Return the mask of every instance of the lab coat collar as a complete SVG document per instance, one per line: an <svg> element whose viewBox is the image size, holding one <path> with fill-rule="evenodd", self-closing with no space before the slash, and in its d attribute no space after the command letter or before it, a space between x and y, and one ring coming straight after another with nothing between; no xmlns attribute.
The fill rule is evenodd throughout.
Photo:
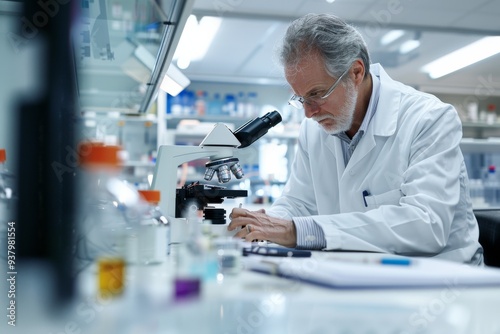
<svg viewBox="0 0 500 334"><path fill-rule="evenodd" d="M346 173L353 174L356 167L376 146L375 136L382 136L386 137L394 134L396 130L398 113L400 106L400 100L401 92L396 88L397 83L391 79L379 64L372 64L370 71L372 74L380 78L380 92L377 109L368 127L366 132L356 148L348 164L342 171L342 177ZM338 145L340 148L340 139L338 139ZM343 152L337 150L338 154Z"/></svg>
<svg viewBox="0 0 500 334"><path fill-rule="evenodd" d="M326 141L326 145L331 152L337 157L336 162L337 178L340 180L342 177L346 168L344 160L341 139L335 136L329 135L327 133Z"/></svg>
<svg viewBox="0 0 500 334"><path fill-rule="evenodd" d="M370 65L370 72L380 78L380 94L378 104L377 111L372 120L369 127L373 131L372 134L376 136L390 136L394 134L397 128L398 112L400 108L401 98L401 93L397 88L398 83L392 80L379 63Z"/></svg>

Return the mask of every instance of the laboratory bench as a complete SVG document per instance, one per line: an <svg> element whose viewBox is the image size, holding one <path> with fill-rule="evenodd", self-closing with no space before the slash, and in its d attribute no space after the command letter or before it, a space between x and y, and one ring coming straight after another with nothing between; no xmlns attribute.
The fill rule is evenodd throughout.
<svg viewBox="0 0 500 334"><path fill-rule="evenodd" d="M242 257L243 270L231 275L216 276L203 281L200 294L189 298L175 300L172 282L175 276L175 256L169 256L165 263L157 265L136 265L127 267L125 291L122 296L113 298L99 298L96 293L96 267L92 265L85 267L77 276L78 295L68 306L56 308L50 301L50 274L34 263L19 269L18 282L18 315L17 326L9 329L8 333L117 333L121 334L134 333L273 333L362 333L366 334L385 333L421 333L488 334L500 333L500 282L492 286L462 286L452 279L432 288L418 287L332 287L255 271L245 264L250 257ZM333 256L338 259L366 259L367 253L333 252L312 252L311 262ZM365 270L364 281L370 281L370 270Z"/></svg>

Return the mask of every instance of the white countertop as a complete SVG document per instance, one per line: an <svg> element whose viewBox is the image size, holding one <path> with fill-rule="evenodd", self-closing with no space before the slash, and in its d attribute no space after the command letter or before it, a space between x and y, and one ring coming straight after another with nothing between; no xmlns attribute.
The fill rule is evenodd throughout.
<svg viewBox="0 0 500 334"><path fill-rule="evenodd" d="M96 299L95 268L90 266L80 274L78 282L79 297L61 312L52 312L47 297L50 277L34 266L27 267L19 277L18 288L20 294L18 298L19 311L16 329L6 333L107 333L148 333L302 333L440 333L488 334L500 333L500 287L467 288L454 286L453 282L439 288L425 289L334 289L245 270L236 275L226 275L222 280L212 279L203 283L201 295L195 299L179 301L173 300L172 281L174 274L175 262L172 257L165 264L153 266L128 266L126 292L122 297L111 300ZM349 253L335 253L335 256L356 257L361 255ZM315 258L329 256L333 253L313 252ZM37 275L29 274L37 271Z"/></svg>

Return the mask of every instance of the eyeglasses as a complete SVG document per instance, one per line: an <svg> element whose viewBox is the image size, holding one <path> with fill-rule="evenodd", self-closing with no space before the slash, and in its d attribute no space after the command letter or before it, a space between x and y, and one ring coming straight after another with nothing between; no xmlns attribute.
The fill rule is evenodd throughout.
<svg viewBox="0 0 500 334"><path fill-rule="evenodd" d="M313 108L319 107L325 103L327 98L331 95L342 79L349 70L350 66L349 68L342 73L342 74L327 91L323 96L315 96L315 95L308 97L304 97L296 95L295 94L289 99L288 104L298 109L304 108L304 103Z"/></svg>

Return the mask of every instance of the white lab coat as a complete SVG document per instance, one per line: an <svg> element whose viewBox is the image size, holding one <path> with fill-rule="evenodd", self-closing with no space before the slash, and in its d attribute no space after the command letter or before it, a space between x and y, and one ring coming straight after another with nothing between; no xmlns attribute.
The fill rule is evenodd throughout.
<svg viewBox="0 0 500 334"><path fill-rule="evenodd" d="M472 208L468 190L468 178L464 161L459 145L462 135L461 123L456 111L451 105L443 103L433 96L415 90L391 79L379 64L371 65L371 73L380 78L380 95L376 112L346 167L344 162L340 139L325 132L315 121L306 118L301 126L297 150L290 177L281 196L268 211L269 215L289 218L310 216L322 228L326 238L327 250L357 250L387 252L411 256L434 256L455 261L479 264L483 264L482 249L478 241L479 230ZM369 192L370 196L363 197L363 191Z"/></svg>

